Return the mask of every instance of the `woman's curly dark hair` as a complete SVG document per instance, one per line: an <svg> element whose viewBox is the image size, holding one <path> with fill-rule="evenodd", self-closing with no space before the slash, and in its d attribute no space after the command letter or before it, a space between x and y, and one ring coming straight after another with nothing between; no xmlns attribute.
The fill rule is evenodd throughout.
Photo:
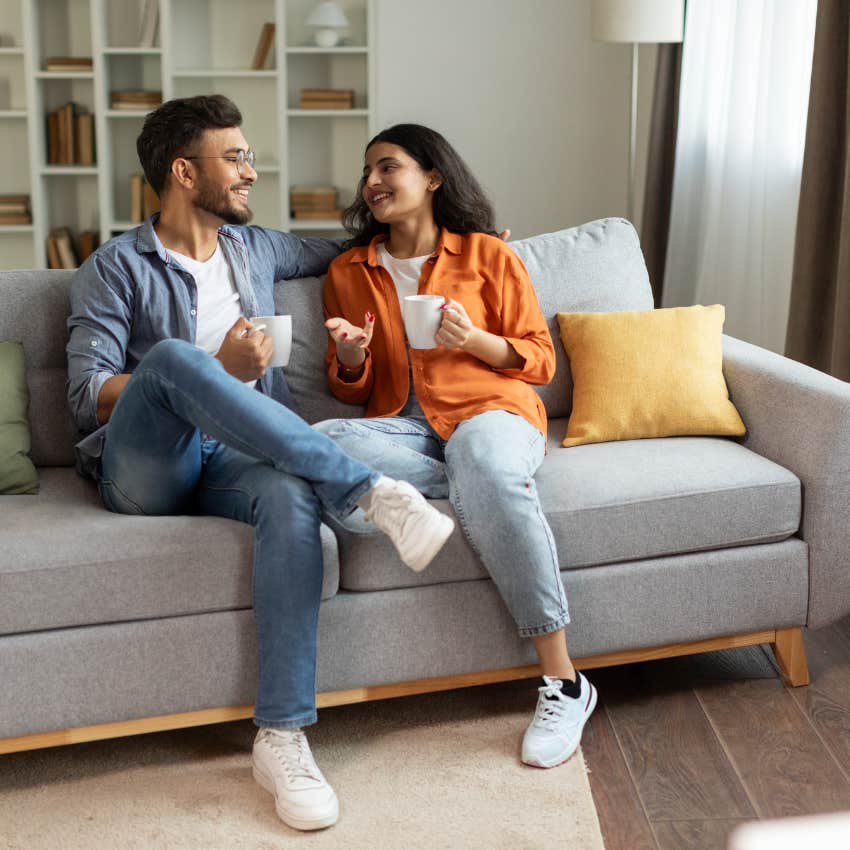
<svg viewBox="0 0 850 850"><path fill-rule="evenodd" d="M460 156L445 138L436 131L418 124L398 124L382 131L369 141L365 150L382 141L402 147L425 171L437 170L442 182L433 194L433 214L436 225L460 234L478 232L495 235L493 207L477 180ZM355 200L344 212L342 221L345 228L351 235L345 247L368 245L376 234L389 232L389 225L376 220L362 196L366 176L359 181Z"/></svg>

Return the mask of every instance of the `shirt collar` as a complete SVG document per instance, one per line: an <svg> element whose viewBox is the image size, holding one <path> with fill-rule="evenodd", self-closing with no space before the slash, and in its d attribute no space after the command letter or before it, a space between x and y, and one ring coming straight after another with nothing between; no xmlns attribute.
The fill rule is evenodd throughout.
<svg viewBox="0 0 850 850"><path fill-rule="evenodd" d="M378 233L372 240L369 245L356 247L352 250L349 263L365 263L373 268L378 266L376 249L378 244L385 241L388 237L388 233ZM452 254L459 255L463 253L463 236L442 228L437 246L432 256L436 257L440 255L444 249Z"/></svg>
<svg viewBox="0 0 850 850"><path fill-rule="evenodd" d="M158 211L138 227L136 239L136 249L139 254L156 253L164 263L170 263L170 255L156 233L154 226L160 215ZM219 233L231 237L243 245L243 240L237 229L223 224L219 229Z"/></svg>

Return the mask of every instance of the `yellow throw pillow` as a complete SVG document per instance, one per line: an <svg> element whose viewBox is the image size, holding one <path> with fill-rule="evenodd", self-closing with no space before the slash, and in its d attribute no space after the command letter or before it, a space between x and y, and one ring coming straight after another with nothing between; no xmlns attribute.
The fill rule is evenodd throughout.
<svg viewBox="0 0 850 850"><path fill-rule="evenodd" d="M557 313L561 339L570 361L573 383L572 407L564 447L609 441L692 435L741 436L747 430L729 396L722 370L722 330L726 309L720 305L605 313Z"/></svg>

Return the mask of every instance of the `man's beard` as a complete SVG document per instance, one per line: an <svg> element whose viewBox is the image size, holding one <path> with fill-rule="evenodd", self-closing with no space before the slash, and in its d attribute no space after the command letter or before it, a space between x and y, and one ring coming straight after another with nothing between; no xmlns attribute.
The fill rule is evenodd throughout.
<svg viewBox="0 0 850 850"><path fill-rule="evenodd" d="M194 201L196 207L217 217L229 224L240 225L249 223L254 215L249 207L240 208L235 206L235 202L230 195L230 189L223 190L217 185L204 180L198 191Z"/></svg>

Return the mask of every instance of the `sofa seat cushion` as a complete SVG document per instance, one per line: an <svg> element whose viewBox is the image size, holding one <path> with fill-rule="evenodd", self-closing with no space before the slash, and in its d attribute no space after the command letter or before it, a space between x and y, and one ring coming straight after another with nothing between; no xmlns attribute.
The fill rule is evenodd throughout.
<svg viewBox="0 0 850 850"><path fill-rule="evenodd" d="M789 471L731 440L703 437L680 437L592 444L565 449L560 445L566 432L566 419L550 421L547 455L536 477L541 503L555 538L562 569L585 567L698 551L780 541L794 534L800 525L801 495L799 479ZM460 531L456 532L425 572L415 574L402 565L382 535L370 535L340 531L341 589L363 591L488 577ZM450 503L434 502L445 513L451 513Z"/></svg>
<svg viewBox="0 0 850 850"><path fill-rule="evenodd" d="M116 515L102 507L95 485L69 468L39 468L41 487L39 495L3 496L2 515L3 549L0 553L0 634L247 608L252 606L252 531L249 525L224 518L200 516L147 517ZM323 526L322 539L325 568L322 598L333 596L338 588L338 560L335 536Z"/></svg>

